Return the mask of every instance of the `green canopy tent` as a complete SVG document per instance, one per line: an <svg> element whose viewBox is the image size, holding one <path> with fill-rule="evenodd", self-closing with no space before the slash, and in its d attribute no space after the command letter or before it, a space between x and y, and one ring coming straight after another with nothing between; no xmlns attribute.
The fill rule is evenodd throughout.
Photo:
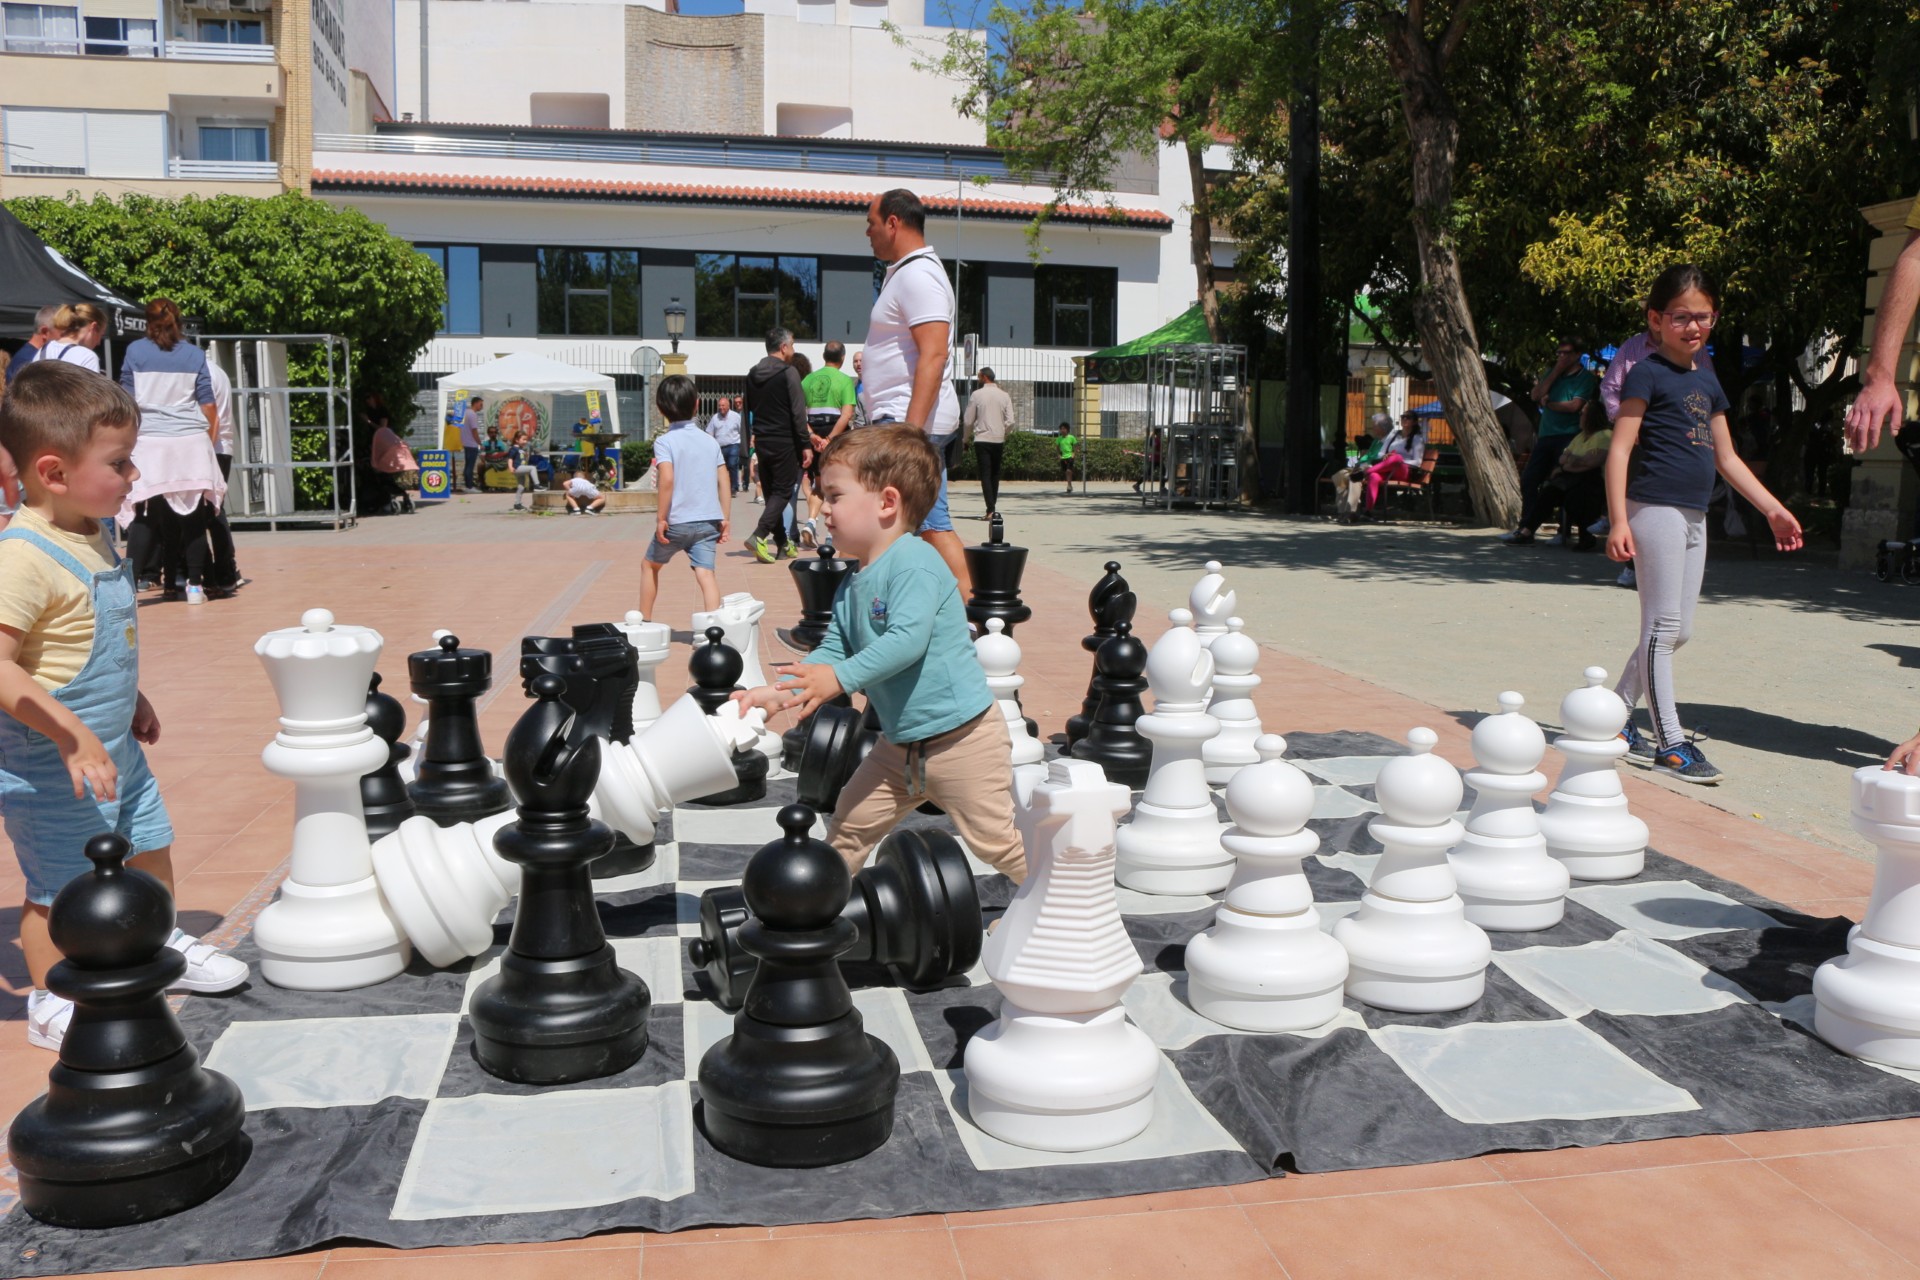
<svg viewBox="0 0 1920 1280"><path fill-rule="evenodd" d="M1201 306L1196 302L1191 308L1147 334L1087 356L1084 365L1086 380L1089 384L1143 382L1148 380L1146 357L1154 350L1175 345L1204 344L1211 341Z"/></svg>

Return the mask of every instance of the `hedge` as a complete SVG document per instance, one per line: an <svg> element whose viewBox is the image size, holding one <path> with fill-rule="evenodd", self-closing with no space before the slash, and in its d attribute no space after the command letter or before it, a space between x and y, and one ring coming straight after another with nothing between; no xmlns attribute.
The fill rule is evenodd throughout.
<svg viewBox="0 0 1920 1280"><path fill-rule="evenodd" d="M1104 438L1077 438L1075 478L1084 464L1088 478L1095 481L1134 480L1141 477L1143 440ZM1011 432L1006 440L1001 477L1006 481L1054 481L1060 477L1058 437L1034 432ZM958 466L950 472L953 479L978 480L977 454L970 446L962 450Z"/></svg>

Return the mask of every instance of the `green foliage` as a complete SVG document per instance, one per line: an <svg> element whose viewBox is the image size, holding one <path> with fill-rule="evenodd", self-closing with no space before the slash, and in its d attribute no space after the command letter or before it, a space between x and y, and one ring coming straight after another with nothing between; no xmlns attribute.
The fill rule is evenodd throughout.
<svg viewBox="0 0 1920 1280"><path fill-rule="evenodd" d="M331 470L324 468L303 468L294 471L295 509L301 511L330 509L333 505L335 476ZM326 429L295 429L290 432L291 460L295 462L323 461L327 456Z"/></svg>
<svg viewBox="0 0 1920 1280"><path fill-rule="evenodd" d="M166 295L213 333L334 333L350 341L355 400L378 391L390 406L395 428L402 431L411 414L413 357L434 335L445 290L439 271L405 241L355 210L341 210L296 192L265 199L234 196L163 198L134 194L93 199L32 197L9 200L6 207L52 246L115 291L137 300ZM324 363L292 352L293 373L300 386L324 381Z"/></svg>
<svg viewBox="0 0 1920 1280"><path fill-rule="evenodd" d="M623 481L630 484L640 479L652 464L653 440L629 440L624 442L621 449Z"/></svg>
<svg viewBox="0 0 1920 1280"><path fill-rule="evenodd" d="M1054 435L1017 430L1008 434L1002 460L1002 481L1059 481L1059 446ZM1086 467L1088 478L1095 481L1134 480L1141 476L1143 441L1094 437L1076 440L1075 479L1079 478L1081 465ZM970 446L962 450L959 465L949 473L955 479L978 480L977 456Z"/></svg>

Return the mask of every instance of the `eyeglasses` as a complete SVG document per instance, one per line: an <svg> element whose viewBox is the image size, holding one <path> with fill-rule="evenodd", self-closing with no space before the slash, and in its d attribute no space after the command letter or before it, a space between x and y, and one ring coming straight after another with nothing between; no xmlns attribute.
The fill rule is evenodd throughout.
<svg viewBox="0 0 1920 1280"><path fill-rule="evenodd" d="M1711 330L1717 319L1717 313L1709 312L1698 313L1678 311L1669 311L1662 313L1669 324L1677 328L1684 328L1696 323L1702 330Z"/></svg>

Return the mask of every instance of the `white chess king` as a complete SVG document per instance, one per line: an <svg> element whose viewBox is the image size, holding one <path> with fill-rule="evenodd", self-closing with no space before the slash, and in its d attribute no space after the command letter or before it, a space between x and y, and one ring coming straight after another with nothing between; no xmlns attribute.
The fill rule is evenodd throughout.
<svg viewBox="0 0 1920 1280"><path fill-rule="evenodd" d="M1519 693L1510 691L1499 694L1500 713L1483 718L1472 732L1472 745L1477 767L1466 775L1466 782L1476 790L1476 798L1465 824L1465 836L1449 855L1469 921L1485 929L1500 931L1535 931L1554 927L1563 919L1570 878L1566 866L1549 855L1532 798L1547 782L1538 769L1546 749L1545 736L1536 723L1520 713L1525 701Z"/></svg>
<svg viewBox="0 0 1920 1280"><path fill-rule="evenodd" d="M1131 794L1090 762L1056 758L1048 767L1025 766L1016 772L1016 796L1029 873L983 950L985 968L1004 998L1000 1018L968 1041L964 1057L969 1115L980 1128L1008 1143L1042 1150L1079 1151L1111 1146L1137 1136L1152 1120L1160 1055L1150 1040L1127 1020L1121 998L1143 968L1119 913L1114 890L1114 819L1126 809Z"/></svg>
<svg viewBox="0 0 1920 1280"><path fill-rule="evenodd" d="M1645 822L1630 813L1615 763L1629 748L1619 735L1628 717L1628 707L1611 689L1604 687L1607 671L1597 666L1584 670L1584 687L1573 690L1561 701L1560 716L1566 732L1553 743L1566 762L1539 822L1550 854L1564 864L1574 879L1590 881L1625 880L1642 872L1649 833Z"/></svg>
<svg viewBox="0 0 1920 1280"><path fill-rule="evenodd" d="M1861 923L1849 939L1847 952L1823 963L1813 977L1816 1033L1842 1052L1879 1064L1909 1070L1920 1069L1920 778L1870 765L1853 774L1851 819L1855 830L1872 842L1878 850L1873 890Z"/></svg>
<svg viewBox="0 0 1920 1280"><path fill-rule="evenodd" d="M1234 860L1221 843L1223 830L1205 774L1202 752L1206 742L1220 733L1220 725L1206 710L1206 698L1213 681L1214 661L1191 626L1192 614L1178 608L1169 615L1173 625L1152 645L1145 672L1154 694L1154 710L1135 721L1135 728L1153 744L1151 767L1143 793L1130 821L1118 830L1118 883L1140 892L1169 895L1210 894L1225 888L1233 874Z"/></svg>
<svg viewBox="0 0 1920 1280"><path fill-rule="evenodd" d="M1349 966L1346 950L1323 930L1301 859L1317 851L1319 838L1305 827L1316 799L1312 783L1299 769L1281 759L1287 744L1276 734L1258 738L1259 762L1240 770L1226 789L1226 804L1234 822L1222 841L1237 858L1236 872L1211 929L1193 938L1186 950L1189 1002L1200 1015L1227 1026L1262 1032L1298 1031L1323 1025L1340 1013Z"/></svg>
<svg viewBox="0 0 1920 1280"><path fill-rule="evenodd" d="M280 730L261 756L270 772L294 780L296 809L289 873L275 901L263 910L254 928L262 975L275 985L304 990L344 990L378 983L401 973L409 959L409 944L376 883L360 793L360 776L384 764L388 746L367 726L366 691L384 643L378 633L366 627L336 626L329 610L306 610L299 626L267 633L255 645L281 705Z"/></svg>

